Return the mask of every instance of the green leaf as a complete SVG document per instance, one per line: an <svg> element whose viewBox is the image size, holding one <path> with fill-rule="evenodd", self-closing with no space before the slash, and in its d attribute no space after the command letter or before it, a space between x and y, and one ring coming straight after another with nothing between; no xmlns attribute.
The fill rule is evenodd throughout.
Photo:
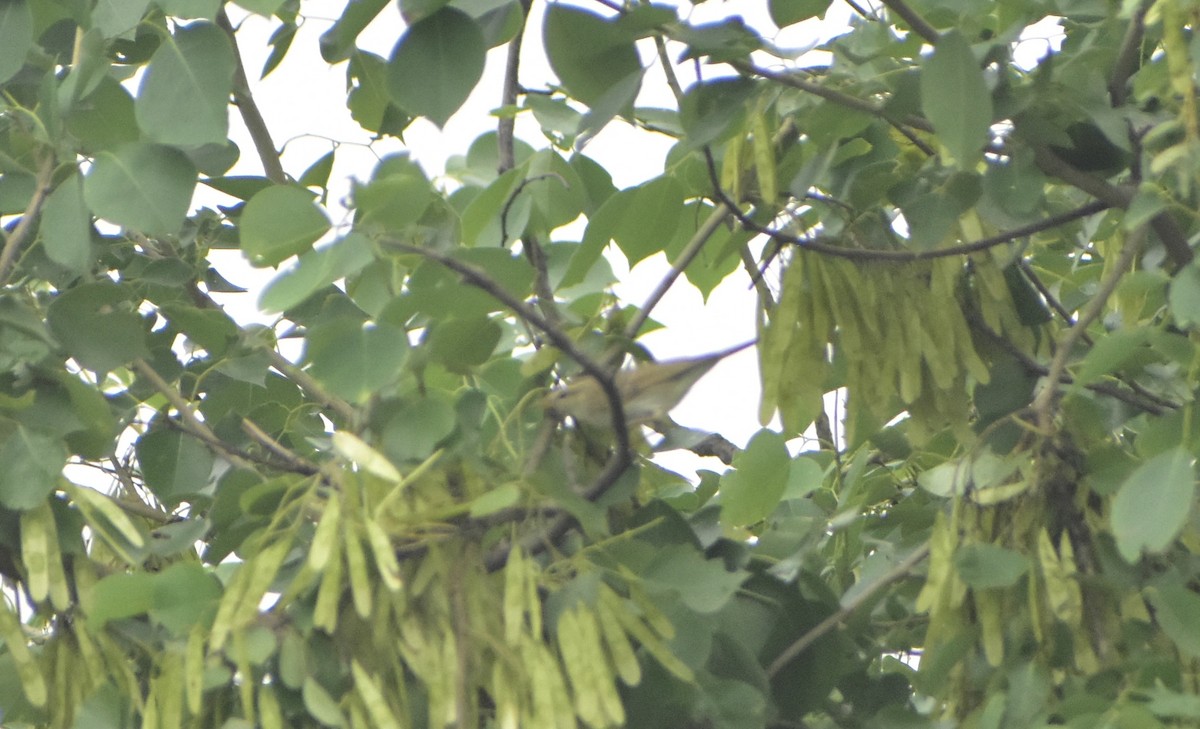
<svg viewBox="0 0 1200 729"><path fill-rule="evenodd" d="M1073 386L1077 389L1119 369L1143 352L1151 335L1151 330L1144 328L1118 330L1105 335L1098 340L1085 357L1080 367Z"/></svg>
<svg viewBox="0 0 1200 729"><path fill-rule="evenodd" d="M1179 270L1171 280L1168 295L1170 310L1177 324L1183 327L1190 327L1200 325L1200 266L1194 261Z"/></svg>
<svg viewBox="0 0 1200 729"><path fill-rule="evenodd" d="M313 201L312 194L304 189L288 185L277 185L255 194L246 205L242 215L240 236L242 249L254 266L275 266L289 257L306 251L330 229L330 222L323 210Z"/></svg>
<svg viewBox="0 0 1200 729"><path fill-rule="evenodd" d="M831 4L831 0L769 0L768 7L772 22L781 28L814 17L823 18Z"/></svg>
<svg viewBox="0 0 1200 729"><path fill-rule="evenodd" d="M155 0L156 4L163 10L164 14L174 17L192 19L215 20L222 0Z"/></svg>
<svg viewBox="0 0 1200 729"><path fill-rule="evenodd" d="M958 549L954 555L954 562L959 575L966 584L975 589L997 588L1013 586L1028 569L1028 560L1020 554L1000 546L987 543L973 543Z"/></svg>
<svg viewBox="0 0 1200 729"><path fill-rule="evenodd" d="M1136 469L1121 486L1112 503L1111 521L1114 538L1121 555L1129 562L1135 562L1142 552L1159 553L1169 546L1187 521L1194 493L1195 476L1191 454L1183 447L1177 446L1159 454Z"/></svg>
<svg viewBox="0 0 1200 729"><path fill-rule="evenodd" d="M165 38L147 66L140 85L135 104L137 122L148 138L162 143L186 146L224 143L228 132L228 105L236 61L228 36L217 26L207 22L196 22L177 30Z"/></svg>
<svg viewBox="0 0 1200 729"><path fill-rule="evenodd" d="M212 476L215 461L212 452L196 438L178 431L164 428L154 428L140 437L136 444L135 449L146 485L163 504L174 505L206 489Z"/></svg>
<svg viewBox="0 0 1200 729"><path fill-rule="evenodd" d="M546 51L551 67L571 96L589 106L593 105L618 83L642 71L640 60L634 44L634 37L618 29L615 23L594 13L556 2L546 8L543 36Z"/></svg>
<svg viewBox="0 0 1200 729"><path fill-rule="evenodd" d="M389 0L349 0L340 17L319 39L321 57L329 63L336 63L350 58L354 54L356 38L387 4Z"/></svg>
<svg viewBox="0 0 1200 729"><path fill-rule="evenodd" d="M408 343L404 330L385 325L362 325L351 320L334 322L315 327L309 332L305 350L305 360L311 363L311 371L333 394L352 402L364 402L379 390L397 379L408 350Z"/></svg>
<svg viewBox="0 0 1200 729"><path fill-rule="evenodd" d="M195 562L177 562L153 577L152 601L147 611L153 619L176 635L185 635L192 626L211 611L215 612L217 602L222 593L221 585L213 575Z"/></svg>
<svg viewBox="0 0 1200 729"><path fill-rule="evenodd" d="M420 166L402 154L388 156L379 162L369 183L354 186L353 194L358 224L366 228L379 228L388 233L400 233L418 221L434 200L434 191Z"/></svg>
<svg viewBox="0 0 1200 729"><path fill-rule="evenodd" d="M135 115L133 98L118 81L110 77L104 77L93 92L80 102L72 106L66 118L67 130L78 139L86 152L92 154L138 140L139 135Z"/></svg>
<svg viewBox="0 0 1200 729"><path fill-rule="evenodd" d="M22 67L29 51L33 46L33 21L29 4L24 0L8 0L0 4L0 83L4 83L14 76Z"/></svg>
<svg viewBox="0 0 1200 729"><path fill-rule="evenodd" d="M704 555L690 546L682 545L674 545L656 550L651 561L638 572L650 590L674 592L691 609L702 614L713 613L725 606L749 575L746 571L727 569L724 559L706 559Z"/></svg>
<svg viewBox="0 0 1200 729"><path fill-rule="evenodd" d="M485 362L491 357L502 335L501 327L491 319L481 317L466 319L451 319L437 324L432 330L429 336L430 357L441 364L453 372L467 373L472 368Z"/></svg>
<svg viewBox="0 0 1200 729"><path fill-rule="evenodd" d="M456 416L453 407L445 398L433 393L426 397L407 403L399 408L383 428L381 435L382 444L388 456L398 461L422 460L430 455L438 444L455 430Z"/></svg>
<svg viewBox="0 0 1200 729"><path fill-rule="evenodd" d="M344 238L328 246L301 254L296 265L283 272L266 286L259 301L259 307L268 312L282 312L299 304L315 292L342 278L358 272L375 260L369 239L357 233L352 233Z"/></svg>
<svg viewBox="0 0 1200 729"><path fill-rule="evenodd" d="M939 139L959 169L972 170L982 156L992 118L992 101L981 69L966 39L959 30L950 30L938 39L932 56L921 73L921 101L923 111L933 125Z"/></svg>
<svg viewBox="0 0 1200 729"><path fill-rule="evenodd" d="M484 68L486 47L482 33L477 24L466 14L453 8L446 7L408 28L397 44L388 62L387 88L391 97L400 107L413 114L426 117L441 128L465 101L481 77Z"/></svg>
<svg viewBox="0 0 1200 729"><path fill-rule="evenodd" d="M127 289L115 283L103 281L76 286L55 298L48 311L47 320L53 334L82 366L96 372L109 372L137 358L148 355L141 318L132 310Z"/></svg>
<svg viewBox="0 0 1200 729"><path fill-rule="evenodd" d="M82 274L90 268L92 262L91 217L83 197L82 178L76 173L62 181L46 200L39 230L44 248L48 257L74 274Z"/></svg>
<svg viewBox="0 0 1200 729"><path fill-rule="evenodd" d="M100 630L108 622L143 614L149 611L153 605L155 588L153 574L139 572L137 573L120 573L109 575L97 581L83 600L89 628L93 630Z"/></svg>
<svg viewBox="0 0 1200 729"><path fill-rule="evenodd" d="M1200 597L1181 581L1163 579L1153 587L1146 590L1146 596L1155 610L1154 616L1157 623L1182 652L1193 658L1200 657Z"/></svg>
<svg viewBox="0 0 1200 729"><path fill-rule="evenodd" d="M239 332L237 323L221 309L201 308L177 302L161 304L159 311L165 317L192 342L201 347L214 357L224 355L229 346L237 340Z"/></svg>
<svg viewBox="0 0 1200 729"><path fill-rule="evenodd" d="M237 4L243 8L253 13L266 17L270 17L276 13L283 4L285 0L237 0Z"/></svg>
<svg viewBox="0 0 1200 729"><path fill-rule="evenodd" d="M99 0L92 9L91 18L93 25L101 30L106 37L111 38L130 34L144 15L149 5L149 0Z"/></svg>
<svg viewBox="0 0 1200 729"><path fill-rule="evenodd" d="M67 450L61 440L53 436L28 429L19 424L8 436L0 450L0 463L4 464L0 471L0 504L12 510L28 510L39 506L57 486L67 459Z"/></svg>
<svg viewBox="0 0 1200 729"><path fill-rule="evenodd" d="M734 458L733 469L722 476L719 495L722 506L722 520L732 526L744 526L756 523L767 517L780 501L788 481L790 462L785 440L780 434L767 430L761 430L751 439L746 448Z"/></svg>
<svg viewBox="0 0 1200 729"><path fill-rule="evenodd" d="M188 210L195 185L196 169L184 154L176 149L158 144L130 143L98 154L84 181L84 199L95 215L118 225L152 235L174 234L178 231Z"/></svg>

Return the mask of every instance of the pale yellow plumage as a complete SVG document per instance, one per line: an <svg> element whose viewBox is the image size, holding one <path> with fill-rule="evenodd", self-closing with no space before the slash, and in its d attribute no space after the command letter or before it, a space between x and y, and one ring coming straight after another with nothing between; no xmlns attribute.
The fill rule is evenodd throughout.
<svg viewBox="0 0 1200 729"><path fill-rule="evenodd" d="M698 357L643 363L633 368L619 371L615 376L614 383L621 396L626 421L633 426L663 417L678 404L694 384L720 360L756 343L751 341L723 351ZM578 422L604 427L612 425L609 402L598 382L593 377L585 376L574 379L565 388L551 392L542 401L546 409L560 416L569 416Z"/></svg>

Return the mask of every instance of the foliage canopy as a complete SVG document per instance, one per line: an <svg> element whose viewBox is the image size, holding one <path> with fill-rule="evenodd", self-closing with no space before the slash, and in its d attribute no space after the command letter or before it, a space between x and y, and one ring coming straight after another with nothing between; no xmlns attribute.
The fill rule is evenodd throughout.
<svg viewBox="0 0 1200 729"><path fill-rule="evenodd" d="M509 54L496 131L475 139L436 181L404 154L387 156L351 190L345 219L328 193L337 147L304 169L286 169L251 90L223 0L5 0L0 3L0 560L7 602L0 610L0 706L6 726L618 727L1155 726L1200 719L1195 660L1200 654L1200 526L1194 518L1200 276L1192 246L1200 232L1197 0L882 0L877 11L857 3L848 29L800 61L736 18L703 24L665 3L547 4L541 28L525 27L529 1L399 0L405 27L387 59L357 47L366 25L395 10L382 0L352 0L312 47L291 46L309 8L291 0L242 0L239 7L276 23L264 76L291 54L315 54L346 69L346 113L378 138L399 137L417 117L444 126L480 82L489 49ZM617 306L606 250L635 262L663 252L675 267L662 287L693 286L706 296L729 276L755 285L765 424L745 448L665 422L652 425L669 443L722 457L733 469L690 482L647 459L658 437L627 426L612 372L647 328L657 299ZM620 190L586 144L608 124L626 124L673 142L662 174ZM281 269L256 300L279 317L274 327L238 323L212 297L237 292L211 260L238 250L256 267ZM547 388L591 375L610 408L611 427L553 421L541 406ZM827 0L767 0L770 19L781 28L826 15ZM229 141L231 112L248 127L262 175L229 175L241 151ZM1062 42L1044 54L1021 52L1023 31L1057 18ZM540 42L556 78L532 78L520 60ZM539 146L513 140L514 117L532 117L545 135ZM661 72L670 108L639 102ZM792 455L787 440L815 431L820 448ZM223 195L221 206L194 207L198 183ZM823 412L826 394L843 393L834 422Z"/></svg>

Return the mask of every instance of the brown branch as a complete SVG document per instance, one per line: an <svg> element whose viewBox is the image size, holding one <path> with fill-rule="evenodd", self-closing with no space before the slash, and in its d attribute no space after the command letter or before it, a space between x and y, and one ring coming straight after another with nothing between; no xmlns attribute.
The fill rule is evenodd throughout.
<svg viewBox="0 0 1200 729"><path fill-rule="evenodd" d="M276 184L285 184L289 181L283 169L278 151L273 141L266 123L251 93L249 83L238 47L235 31L223 7L217 15L217 23L228 36L232 47L235 61L235 69L232 92L233 100L247 128L255 147L266 177Z"/></svg>
<svg viewBox="0 0 1200 729"><path fill-rule="evenodd" d="M938 31L905 3L901 0L880 0L881 3L897 16L906 22L910 28L931 45L936 44L939 37Z"/></svg>
<svg viewBox="0 0 1200 729"><path fill-rule="evenodd" d="M1042 145L1034 148L1036 164L1045 174L1056 177L1085 192L1112 207L1127 209L1136 193L1132 188L1114 185L1099 177L1079 170L1064 161L1047 147ZM1168 256L1177 269L1193 261L1194 254L1177 222L1167 213L1160 213L1151 220L1151 226L1166 249Z"/></svg>
<svg viewBox="0 0 1200 729"><path fill-rule="evenodd" d="M1085 389L1116 399L1153 415L1160 415L1168 410L1179 409L1179 404L1146 391L1142 388L1134 388L1133 384L1125 382L1135 392L1127 392L1107 382L1097 382L1084 385ZM1045 378L1049 372L1047 367L1037 362L1006 338L989 327L972 307L968 307L965 312L969 323L973 330L985 336L1016 360L1029 374ZM1059 385L1074 385L1074 379L1064 371L1058 379Z"/></svg>
<svg viewBox="0 0 1200 729"><path fill-rule="evenodd" d="M11 233L4 242L0 255L0 284L6 283L11 273L18 253L31 235L34 223L39 215L50 191L51 178L55 167L55 159L53 153L47 153L41 164L35 179L35 188L20 219Z"/></svg>
<svg viewBox="0 0 1200 729"><path fill-rule="evenodd" d="M915 567L929 555L930 547L926 544L915 551L844 604L836 611L804 634L776 657L767 669L767 677L772 678L792 660L819 639L840 625L881 590L908 576Z"/></svg>
<svg viewBox="0 0 1200 729"><path fill-rule="evenodd" d="M910 116L899 119L892 118L882 105L831 89L821 85L800 78L797 74L779 73L754 64L741 61L729 61L730 65L740 72L760 77L807 92L843 107L883 119L894 124L902 124L914 129L930 133L934 131L931 124L923 118Z"/></svg>
<svg viewBox="0 0 1200 729"><path fill-rule="evenodd" d="M941 248L923 251L912 251L850 248L801 237L759 224L739 210L720 185L711 151L706 147L704 151L715 198L724 204L744 227L782 243L794 245L803 250L859 261L876 261L909 262L975 253L1053 228L1103 210L1111 206L1102 200L1091 202L1073 210L972 242Z"/></svg>
<svg viewBox="0 0 1200 729"><path fill-rule="evenodd" d="M200 440L239 468L255 471L257 465L236 448L221 439L202 421L197 418L190 405L177 390L168 383L143 359L139 358L132 361L132 367L137 374L147 380L155 390L159 392L178 413L181 427L187 432Z"/></svg>
<svg viewBox="0 0 1200 729"><path fill-rule="evenodd" d="M1141 226L1129 235L1111 272L1100 284L1098 290L1080 313L1074 325L1068 329L1051 362L1046 377L1047 382L1031 406L1038 418L1039 427L1048 433L1052 420L1051 405L1057 393L1059 380L1065 371L1073 346L1087 328L1102 312L1110 296L1123 276L1127 273L1141 248L1146 236L1145 226Z"/></svg>
<svg viewBox="0 0 1200 729"><path fill-rule="evenodd" d="M716 206L685 246L669 271L658 284L629 323L624 332L625 339L631 340L635 338L652 311L662 299L674 283L700 252L732 209L722 202Z"/></svg>
<svg viewBox="0 0 1200 729"><path fill-rule="evenodd" d="M502 90L501 108L515 107L520 89L518 79L520 54L525 27L532 0L521 0L520 4L523 14L523 18L515 36L510 42L506 59L505 74ZM497 129L498 159L498 174L502 175L515 166L514 143L515 115L501 117Z"/></svg>
<svg viewBox="0 0 1200 729"><path fill-rule="evenodd" d="M623 404L611 371L580 349L575 342L556 325L530 306L506 290L484 272L472 265L436 250L415 246L396 240L387 240L384 244L395 250L413 254L432 260L457 273L469 284L484 291L506 306L517 316L541 331L550 342L578 364L588 376L593 377L604 393L612 416L611 423L616 446L605 467L583 494L588 499L598 498L610 487L632 462L633 456ZM553 527L551 532L561 536L574 520L567 517L567 524Z"/></svg>
<svg viewBox="0 0 1200 729"><path fill-rule="evenodd" d="M1151 0L1143 0L1136 9L1130 20L1108 80L1107 88L1109 92L1111 105L1115 107L1123 106L1127 95L1127 84L1129 79L1137 69L1142 51L1141 45L1144 34L1146 15L1151 4Z"/></svg>
<svg viewBox="0 0 1200 729"><path fill-rule="evenodd" d="M319 466L300 456L275 440L250 419L243 417L241 421L241 428L246 435L263 446L266 450L287 463L291 470L308 475L314 475L320 472Z"/></svg>

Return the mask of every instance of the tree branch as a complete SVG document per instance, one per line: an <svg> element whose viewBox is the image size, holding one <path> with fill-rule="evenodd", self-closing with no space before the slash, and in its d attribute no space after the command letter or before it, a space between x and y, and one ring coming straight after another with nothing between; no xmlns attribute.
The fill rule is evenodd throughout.
<svg viewBox="0 0 1200 729"><path fill-rule="evenodd" d="M786 648L767 668L767 677L772 678L792 660L819 639L837 627L856 612L859 608L883 589L907 576L922 561L929 555L930 547L926 544L916 550L873 583L865 588L834 613L819 623Z"/></svg>
<svg viewBox="0 0 1200 729"><path fill-rule="evenodd" d="M1083 334L1087 327L1101 314L1108 299L1123 276L1127 273L1141 248L1146 236L1145 226L1140 226L1129 235L1111 272L1100 284L1097 291L1081 312L1074 325L1068 329L1051 362L1046 377L1046 384L1033 401L1032 408L1037 417L1039 427L1048 432L1052 419L1051 406L1058 389L1058 382L1064 373L1074 345Z"/></svg>
<svg viewBox="0 0 1200 729"><path fill-rule="evenodd" d="M935 45L939 37L938 31L926 21L914 10L901 0L880 0L881 3L897 16L906 22L910 28L931 45Z"/></svg>
<svg viewBox="0 0 1200 729"><path fill-rule="evenodd" d="M1151 0L1143 0L1138 6L1130 20L1108 80L1107 86L1112 107L1118 107L1124 104L1127 94L1127 81L1137 69L1139 58L1142 51L1141 45L1145 27L1145 17L1151 4Z"/></svg>
<svg viewBox="0 0 1200 729"><path fill-rule="evenodd" d="M658 284L629 323L624 332L625 339L634 339L654 308L658 305L673 284L700 252L732 209L724 203L720 203L712 211L685 246L669 271Z"/></svg>
<svg viewBox="0 0 1200 729"><path fill-rule="evenodd" d="M705 155L715 198L726 206L742 225L748 229L782 243L794 245L800 249L858 261L876 261L909 262L975 253L1059 226L1101 211L1111 206L1105 201L1099 200L1060 214L969 243L922 251L908 251L854 248L824 243L814 239L807 239L759 224L738 209L736 205L721 188L711 151L705 147Z"/></svg>
<svg viewBox="0 0 1200 729"><path fill-rule="evenodd" d="M50 191L51 178L55 167L55 159L53 153L46 153L35 179L35 189L20 219L11 233L4 242L0 255L0 284L6 283L11 273L18 253L31 235L34 223L38 217Z"/></svg>
<svg viewBox="0 0 1200 729"><path fill-rule="evenodd" d="M276 184L285 184L289 181L283 169L278 151L272 139L264 118L252 96L237 42L235 31L223 7L217 15L217 24L229 37L235 60L235 69L232 93L234 102L248 130L263 168L265 176Z"/></svg>
<svg viewBox="0 0 1200 729"><path fill-rule="evenodd" d="M1034 146L1036 164L1047 175L1054 176L1083 191L1112 207L1127 209L1134 197L1135 191L1127 187L1113 185L1101 178L1077 169L1061 159L1045 145ZM1151 220L1151 226L1166 249L1168 256L1177 269L1193 261L1194 254L1177 222L1167 213L1160 213Z"/></svg>

